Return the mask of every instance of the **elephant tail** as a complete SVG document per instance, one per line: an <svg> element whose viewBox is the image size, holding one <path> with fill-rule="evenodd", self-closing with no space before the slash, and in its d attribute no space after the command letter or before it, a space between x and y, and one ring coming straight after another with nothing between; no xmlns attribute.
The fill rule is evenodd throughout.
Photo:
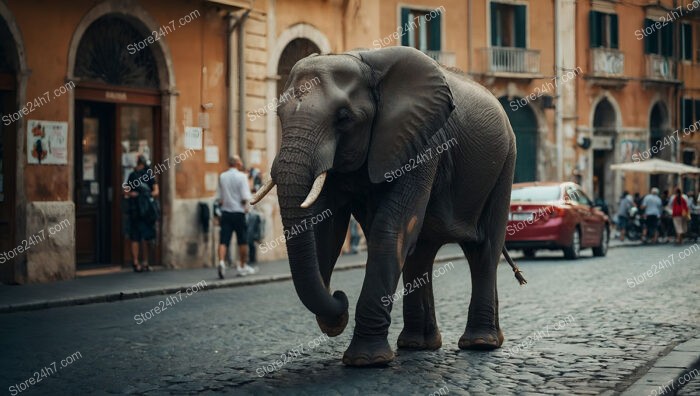
<svg viewBox="0 0 700 396"><path fill-rule="evenodd" d="M502 250L502 252L506 260L512 268L514 273L515 273L515 277L518 281L520 285L523 285L527 283L527 282L524 277L523 278L522 272L512 259L509 254L505 246L504 246Z"/></svg>

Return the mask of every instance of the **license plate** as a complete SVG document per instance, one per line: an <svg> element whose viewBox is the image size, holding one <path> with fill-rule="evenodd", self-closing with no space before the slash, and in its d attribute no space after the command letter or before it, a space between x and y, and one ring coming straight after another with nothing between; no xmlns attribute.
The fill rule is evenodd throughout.
<svg viewBox="0 0 700 396"><path fill-rule="evenodd" d="M529 212L527 213L511 213L511 220L516 221L531 221L533 218L533 213Z"/></svg>

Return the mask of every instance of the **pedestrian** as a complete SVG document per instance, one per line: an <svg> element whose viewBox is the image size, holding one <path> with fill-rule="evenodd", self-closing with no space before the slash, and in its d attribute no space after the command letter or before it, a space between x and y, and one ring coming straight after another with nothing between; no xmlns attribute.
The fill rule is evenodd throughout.
<svg viewBox="0 0 700 396"><path fill-rule="evenodd" d="M148 260L149 256L148 244L155 240L156 232L155 224L159 216L159 210L156 199L160 193L154 173L150 171L149 160L141 153L137 158L136 166L127 178L127 182L123 184L127 210L127 235L131 242L132 267L135 272L150 271ZM139 262L139 246L143 244L143 267Z"/></svg>
<svg viewBox="0 0 700 396"><path fill-rule="evenodd" d="M658 235L657 231L659 222L663 209L662 201L659 196L659 188L653 187L649 193L642 200L640 208L644 211L645 223L645 228L643 236L644 243L649 243L649 239L651 236L652 243L657 243Z"/></svg>
<svg viewBox="0 0 700 396"><path fill-rule="evenodd" d="M247 238L249 253L249 263L253 264L257 263L257 248L256 243L260 244L264 236L264 220L261 213L253 206L248 212L246 217L247 223Z"/></svg>
<svg viewBox="0 0 700 396"><path fill-rule="evenodd" d="M676 245L680 245L683 239L683 235L687 233L688 221L690 218L690 211L688 203L688 197L683 194L680 187L675 189L675 194L670 198L668 206L669 206L671 210L673 223L676 235Z"/></svg>
<svg viewBox="0 0 700 396"><path fill-rule="evenodd" d="M694 242L697 242L697 240L700 235L700 195L691 192L688 194L691 218L689 225L689 229L694 239Z"/></svg>
<svg viewBox="0 0 700 396"><path fill-rule="evenodd" d="M624 241L625 237L625 233L629 219L630 210L634 205L633 197L626 190L622 196L618 205L617 218L617 224L618 230L620 234L620 241Z"/></svg>
<svg viewBox="0 0 700 396"><path fill-rule="evenodd" d="M220 239L218 253L219 258L218 273L220 279L224 278L226 267L225 259L227 250L232 238L235 231L239 255L237 275L242 277L257 272L247 264L248 250L246 215L248 208L248 201L252 198L246 174L242 171L244 166L239 156L234 156L229 159L229 169L220 175L216 198L221 210L220 227Z"/></svg>

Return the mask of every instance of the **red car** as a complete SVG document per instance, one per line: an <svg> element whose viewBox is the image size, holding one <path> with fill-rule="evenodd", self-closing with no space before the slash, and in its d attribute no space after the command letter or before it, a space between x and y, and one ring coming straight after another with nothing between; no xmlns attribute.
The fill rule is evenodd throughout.
<svg viewBox="0 0 700 396"><path fill-rule="evenodd" d="M593 206L593 202L588 198L579 185L568 182L559 183L553 182L514 183L512 190L508 225L506 231L506 247L510 250L522 250L526 257L534 257L537 249L562 250L566 259L577 259L582 249L592 248L594 256L605 256L608 249L610 230L609 217L599 209Z"/></svg>

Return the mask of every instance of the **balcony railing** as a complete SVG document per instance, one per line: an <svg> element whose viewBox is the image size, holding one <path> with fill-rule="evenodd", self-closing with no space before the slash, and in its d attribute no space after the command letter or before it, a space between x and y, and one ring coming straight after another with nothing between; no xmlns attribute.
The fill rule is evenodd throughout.
<svg viewBox="0 0 700 396"><path fill-rule="evenodd" d="M440 51L426 50L424 53L439 63L453 68L456 64L455 57L455 53L451 52Z"/></svg>
<svg viewBox="0 0 700 396"><path fill-rule="evenodd" d="M537 50L532 50L520 48L502 47L491 47L481 49L484 62L484 72L491 74L503 73L516 74L527 74L534 75L540 73L540 52Z"/></svg>
<svg viewBox="0 0 700 396"><path fill-rule="evenodd" d="M603 48L593 48L591 51L591 65L592 75L598 77L624 77L624 54L617 49Z"/></svg>
<svg viewBox="0 0 700 396"><path fill-rule="evenodd" d="M670 58L658 55L651 54L646 56L646 75L648 79L664 81L675 81L677 74L676 70L677 66L677 62Z"/></svg>

